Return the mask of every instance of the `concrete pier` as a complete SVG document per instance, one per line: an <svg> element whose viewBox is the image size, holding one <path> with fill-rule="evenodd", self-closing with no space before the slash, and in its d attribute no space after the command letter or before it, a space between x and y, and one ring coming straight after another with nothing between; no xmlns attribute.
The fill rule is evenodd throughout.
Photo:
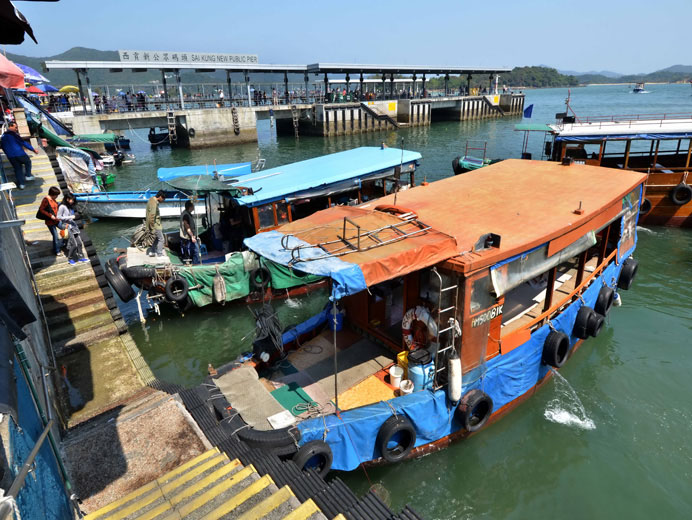
<svg viewBox="0 0 692 520"><path fill-rule="evenodd" d="M297 126L298 135L335 136L396 129L400 127L428 125L436 121L482 119L521 115L524 105L524 94L500 94L502 95L458 96L319 104L306 103L291 105L264 105L248 107L235 107L127 112L75 116L67 113L58 113L54 115L70 125L75 133L83 134L167 127L167 114L172 113L175 118L178 138L184 147L188 142L191 149L223 145L230 145L257 141L257 121L273 117L276 121L277 133L281 135L295 135Z"/></svg>

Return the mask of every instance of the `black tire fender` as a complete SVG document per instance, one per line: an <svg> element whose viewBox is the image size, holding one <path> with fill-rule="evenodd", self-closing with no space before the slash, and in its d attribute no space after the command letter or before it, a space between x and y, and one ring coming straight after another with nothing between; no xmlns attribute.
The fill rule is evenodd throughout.
<svg viewBox="0 0 692 520"><path fill-rule="evenodd" d="M650 200L646 198L644 198L640 206L640 215L644 216L648 214L651 210L652 209L652 205Z"/></svg>
<svg viewBox="0 0 692 520"><path fill-rule="evenodd" d="M264 291L271 282L271 274L269 270L265 267L259 267L259 268L252 270L250 274L250 281L251 285L255 290L259 290Z"/></svg>
<svg viewBox="0 0 692 520"><path fill-rule="evenodd" d="M607 286L603 286L599 292L594 308L597 313L605 317L607 316L612 307L614 300L615 292L612 288Z"/></svg>
<svg viewBox="0 0 692 520"><path fill-rule="evenodd" d="M172 302L178 303L184 301L187 297L189 289L189 285L186 280L178 276L173 276L167 280L165 286L165 290L166 298Z"/></svg>
<svg viewBox="0 0 692 520"><path fill-rule="evenodd" d="M131 267L127 267L127 260L126 256L119 257L118 264L120 270L126 279L132 283L139 280L153 278L156 273L156 269L152 267L135 266Z"/></svg>
<svg viewBox="0 0 692 520"><path fill-rule="evenodd" d="M573 335L580 339L585 339L590 336L595 337L599 335L603 325L604 320L603 316L598 313L591 307L584 305L578 311L573 329Z"/></svg>
<svg viewBox="0 0 692 520"><path fill-rule="evenodd" d="M127 302L131 300L135 297L135 293L130 284L126 279L120 270L115 259L111 258L106 264L104 274L106 279L114 291L123 302Z"/></svg>
<svg viewBox="0 0 692 520"><path fill-rule="evenodd" d="M331 449L327 443L321 440L313 440L300 447L292 459L301 471L309 469L314 469L320 477L325 477L331 468L333 457Z"/></svg>
<svg viewBox="0 0 692 520"><path fill-rule="evenodd" d="M464 428L471 433L480 430L487 422L492 414L493 406L493 402L491 398L481 390L476 389L472 389L463 396L461 401L457 407L457 415Z"/></svg>
<svg viewBox="0 0 692 520"><path fill-rule="evenodd" d="M452 163L452 167L454 175L458 175L462 173L463 173L462 168L459 163L461 158L462 157L458 156L453 159Z"/></svg>
<svg viewBox="0 0 692 520"><path fill-rule="evenodd" d="M568 356L570 345L569 337L564 332L558 331L551 331L546 338L543 348L542 357L542 362L547 365L557 368L560 368L564 363Z"/></svg>
<svg viewBox="0 0 692 520"><path fill-rule="evenodd" d="M630 257L625 260L621 269L617 285L617 287L624 290L628 290L631 286L633 281L636 276L638 269L638 261Z"/></svg>
<svg viewBox="0 0 692 520"><path fill-rule="evenodd" d="M194 128L189 128L187 131L189 137L194 138L196 134L196 132Z"/></svg>
<svg viewBox="0 0 692 520"><path fill-rule="evenodd" d="M692 199L692 187L691 187L683 182L681 182L671 190L670 194L670 198L673 203L680 206L689 203Z"/></svg>
<svg viewBox="0 0 692 520"><path fill-rule="evenodd" d="M378 433L376 440L376 446L385 460L391 463L398 462L406 458L415 446L416 436L416 432L410 420L406 417L402 415L392 415L382 425Z"/></svg>

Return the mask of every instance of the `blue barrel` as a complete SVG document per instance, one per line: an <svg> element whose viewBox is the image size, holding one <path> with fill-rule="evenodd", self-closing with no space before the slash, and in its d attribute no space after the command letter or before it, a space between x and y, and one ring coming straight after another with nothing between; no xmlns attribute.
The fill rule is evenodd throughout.
<svg viewBox="0 0 692 520"><path fill-rule="evenodd" d="M329 329L332 331L337 331L337 332L342 330L344 317L343 311L337 309L336 315L333 314L333 310L330 309L327 316L328 320Z"/></svg>
<svg viewBox="0 0 692 520"><path fill-rule="evenodd" d="M426 349L419 349L408 352L408 378L414 383L414 391L428 389L432 389L433 385L434 371L434 363L431 355Z"/></svg>

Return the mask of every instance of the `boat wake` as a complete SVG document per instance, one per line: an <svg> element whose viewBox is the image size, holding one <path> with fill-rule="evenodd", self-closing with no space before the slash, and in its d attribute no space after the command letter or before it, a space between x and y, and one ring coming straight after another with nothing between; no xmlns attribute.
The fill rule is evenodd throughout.
<svg viewBox="0 0 692 520"><path fill-rule="evenodd" d="M655 235L659 235L659 233L648 228L641 226L637 226L636 229L638 233L641 232L649 233L650 234Z"/></svg>
<svg viewBox="0 0 692 520"><path fill-rule="evenodd" d="M596 428L595 424L587 415L585 408L574 390L569 383L558 371L551 369L553 373L556 392L556 397L549 402L544 412L544 417L549 421L585 430L592 430Z"/></svg>

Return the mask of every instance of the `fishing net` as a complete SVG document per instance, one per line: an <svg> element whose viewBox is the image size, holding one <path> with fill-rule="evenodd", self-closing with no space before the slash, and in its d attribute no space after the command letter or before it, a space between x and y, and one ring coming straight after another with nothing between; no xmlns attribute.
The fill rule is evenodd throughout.
<svg viewBox="0 0 692 520"><path fill-rule="evenodd" d="M155 232L147 230L145 224L140 224L135 230L132 236L131 241L131 245L140 249L146 249L152 246L154 242L155 236Z"/></svg>

